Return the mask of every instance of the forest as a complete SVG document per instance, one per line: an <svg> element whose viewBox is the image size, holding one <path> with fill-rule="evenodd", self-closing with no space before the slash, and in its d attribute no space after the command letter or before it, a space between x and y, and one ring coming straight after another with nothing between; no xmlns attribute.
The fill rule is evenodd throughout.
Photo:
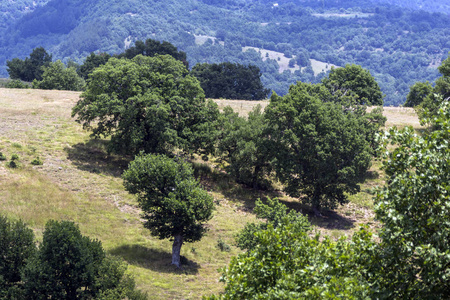
<svg viewBox="0 0 450 300"><path fill-rule="evenodd" d="M172 43L186 53L191 69L198 63L222 63L226 62L257 66L261 70L264 87L281 95L286 95L290 85L298 81L318 83L333 66L343 67L347 64L357 64L369 70L375 77L385 95L385 105L397 106L404 103L410 86L416 82L434 81L439 75L437 68L450 50L449 39L449 15L445 13L445 1L434 1L435 5L430 7L443 7L440 12L417 10L420 3L416 5L409 1L322 1L278 1L276 8L270 1L164 1L127 2L111 0L102 3L86 0L66 0L58 1L36 2L35 8L24 14L26 2L15 2L16 6L8 6L7 10L15 12L4 14L11 21L0 26L0 66L6 66L6 61L16 57L23 59L36 47L45 47L55 58L67 63L70 59L80 64L92 52L105 52L111 55L121 53L136 41L151 38ZM393 4L409 6L405 7L392 6ZM1 72L6 77L6 68Z"/></svg>

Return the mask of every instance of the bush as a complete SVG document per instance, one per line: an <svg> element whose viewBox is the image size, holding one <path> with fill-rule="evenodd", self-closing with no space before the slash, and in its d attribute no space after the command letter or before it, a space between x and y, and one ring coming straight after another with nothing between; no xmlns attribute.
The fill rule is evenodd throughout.
<svg viewBox="0 0 450 300"><path fill-rule="evenodd" d="M221 250L221 251L228 252L231 250L230 246L221 238L219 238L217 242L217 248Z"/></svg>
<svg viewBox="0 0 450 300"><path fill-rule="evenodd" d="M7 159L5 155L1 152L0 153L0 161L3 161Z"/></svg>
<svg viewBox="0 0 450 300"><path fill-rule="evenodd" d="M14 79L7 83L5 87L8 88L26 89L29 89L30 87L29 85L25 83L20 80L16 79Z"/></svg>
<svg viewBox="0 0 450 300"><path fill-rule="evenodd" d="M17 154L13 154L11 157L11 159L9 163L8 164L9 167L12 168L18 168L19 166L19 161L18 163L19 157Z"/></svg>
<svg viewBox="0 0 450 300"><path fill-rule="evenodd" d="M43 165L43 161L38 157L35 158L35 159L31 161L31 164L34 165Z"/></svg>

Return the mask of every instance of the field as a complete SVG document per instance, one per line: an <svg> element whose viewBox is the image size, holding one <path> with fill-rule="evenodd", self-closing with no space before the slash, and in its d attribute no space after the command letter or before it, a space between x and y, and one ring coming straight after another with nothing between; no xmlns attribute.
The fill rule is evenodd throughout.
<svg viewBox="0 0 450 300"><path fill-rule="evenodd" d="M279 197L290 207L309 214L309 208L298 204L295 200L284 196L279 190L268 193L247 189L236 184L222 172L213 166L204 164L199 160L195 161L196 171L203 184L214 197L217 204L214 218L208 223L209 231L203 241L183 245L181 254L185 257L185 265L181 271L171 266L171 242L152 237L142 225L135 199L124 190L120 176L131 158L108 155L105 151L105 140L91 140L88 133L71 117L71 109L79 97L79 93L72 92L8 89L0 88L0 151L9 159L0 163L0 201L1 213L15 219L21 218L33 228L38 239L42 239L42 231L47 220L51 219L76 221L85 235L99 239L108 253L119 256L128 262L130 271L135 277L139 287L149 293L151 299L198 299L202 296L220 292L224 286L219 282L220 274L217 270L227 265L231 257L240 252L234 245L234 236L246 223L256 220L251 212L256 198ZM334 237L351 234L361 224L366 223L376 227L372 211L372 188L383 183L379 161L374 161L372 169L368 173L366 182L362 186L362 192L351 197L351 202L334 212L325 212L322 218L309 217L318 230ZM420 125L413 110L404 108L384 108L388 126ZM230 105L242 115L246 115L256 104L267 105L267 100L259 102L216 100L220 107ZM17 169L10 169L7 164L12 154L19 154L21 167ZM230 252L221 251L216 245L220 239L231 247ZM33 166L30 162L38 156L43 162L43 166Z"/></svg>

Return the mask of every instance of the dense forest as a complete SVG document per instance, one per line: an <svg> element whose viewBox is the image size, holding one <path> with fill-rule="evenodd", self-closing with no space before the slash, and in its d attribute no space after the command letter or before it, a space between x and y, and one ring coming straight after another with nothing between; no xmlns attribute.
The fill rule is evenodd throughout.
<svg viewBox="0 0 450 300"><path fill-rule="evenodd" d="M384 105L398 105L404 103L410 86L417 81L433 81L439 76L436 68L450 51L449 15L430 11L448 12L448 6L442 1L432 1L425 6L418 1L355 1L351 0L333 1L249 1L240 0L220 1L209 0L171 1L128 1L54 0L50 1L17 1L5 7L1 6L0 35L0 74L7 76L5 62L15 57L24 58L33 48L42 46L50 52L55 59L61 59L65 62L70 59L80 63L92 52L121 53L136 41L150 38L169 41L186 53L190 68L199 63L219 63L226 62L255 65L260 68L264 86L280 95L286 94L290 85L298 81L318 83L333 66L342 66L353 63L368 69L376 78L386 96Z"/></svg>

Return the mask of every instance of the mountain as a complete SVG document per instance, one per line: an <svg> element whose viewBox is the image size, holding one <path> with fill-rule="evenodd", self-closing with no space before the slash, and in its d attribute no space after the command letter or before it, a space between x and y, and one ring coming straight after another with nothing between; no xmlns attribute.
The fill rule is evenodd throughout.
<svg viewBox="0 0 450 300"><path fill-rule="evenodd" d="M13 1L9 0L5 0L0 2L0 28L7 29L7 25L12 23L16 21L26 14L33 12L35 9L44 5L49 1L47 0L15 0Z"/></svg>
<svg viewBox="0 0 450 300"><path fill-rule="evenodd" d="M450 2L447 0L376 0L373 2L385 3L402 7L404 7L415 10L422 10L430 12L436 12L441 13L450 14Z"/></svg>
<svg viewBox="0 0 450 300"><path fill-rule="evenodd" d="M130 0L63 0L35 1L36 5L26 13L25 4L34 2L23 0L14 13L10 12L8 22L3 19L0 25L0 75L6 76L6 61L16 57L23 58L29 55L33 48L43 46L55 59L72 60L81 63L90 52L120 53L135 41L149 38L169 41L185 52L191 67L202 62L232 62L257 65L262 70L262 78L264 85L282 95L287 92L289 85L297 81L318 82L332 66L343 66L348 63L358 64L370 70L386 93L385 105L398 105L404 102L410 85L417 81L434 80L439 76L436 68L450 51L450 16L443 14L416 10L411 1L407 8L398 6L409 1L367 0L281 0L277 1L257 0L188 0L184 1ZM442 1L433 0L429 3L444 5ZM4 16L5 7L0 6Z"/></svg>

